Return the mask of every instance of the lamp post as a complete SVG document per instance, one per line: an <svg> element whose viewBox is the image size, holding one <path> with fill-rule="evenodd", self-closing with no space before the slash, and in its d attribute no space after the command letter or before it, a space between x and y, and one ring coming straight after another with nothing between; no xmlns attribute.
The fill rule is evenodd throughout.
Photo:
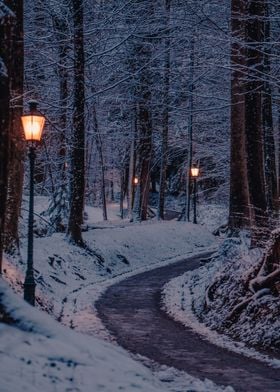
<svg viewBox="0 0 280 392"><path fill-rule="evenodd" d="M196 210L197 188L197 179L199 175L199 168L196 166L192 166L191 169L191 176L193 180L193 209L194 213L193 218L193 223L196 224L197 224L197 214Z"/></svg>
<svg viewBox="0 0 280 392"><path fill-rule="evenodd" d="M21 116L21 118L25 139L29 146L30 177L30 190L29 205L28 228L28 237L27 260L27 266L24 284L24 299L33 306L35 305L35 284L33 264L33 224L34 202L34 167L36 155L35 149L37 144L40 142L45 121L45 117L37 111L37 102L32 100L33 101L29 101L29 113Z"/></svg>
<svg viewBox="0 0 280 392"><path fill-rule="evenodd" d="M137 191L137 188L139 184L139 178L135 176L134 178L133 176L132 183L133 184L132 188L131 197L132 195L131 205L131 209L132 211L134 207L135 195Z"/></svg>

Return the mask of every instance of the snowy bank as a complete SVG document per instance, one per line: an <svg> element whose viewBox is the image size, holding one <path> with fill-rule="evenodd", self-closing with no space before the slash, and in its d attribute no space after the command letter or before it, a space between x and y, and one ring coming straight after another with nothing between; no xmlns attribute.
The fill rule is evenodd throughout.
<svg viewBox="0 0 280 392"><path fill-rule="evenodd" d="M82 249L71 244L66 240L64 234L54 234L49 237L35 238L34 245L34 264L37 287L37 295L40 306L56 317L64 324L88 333L94 333L96 317L93 310L93 304L97 292L115 277L122 277L128 273L135 273L141 270L151 268L162 263L168 263L210 247L216 247L216 238L204 228L189 223L173 221L167 222L146 222L135 224L123 221L101 224L96 228L83 233L88 249ZM11 257L4 265L4 277L21 293L26 263ZM22 242L22 254L26 255L26 241L25 238Z"/></svg>
<svg viewBox="0 0 280 392"><path fill-rule="evenodd" d="M120 390L131 392L136 391L169 391L174 392L190 390L198 392L233 391L231 387L219 387L209 380L201 381L175 369L157 365L143 358L136 357L148 366L152 371L136 362L122 349L85 334L80 334L65 327L37 309L31 307L11 291L4 281L0 281L0 295L1 303L10 318L14 320L13 324L0 324L1 332L1 361L3 365L0 371L5 392L20 392L28 387L32 391L41 388L44 392L73 390L78 391L104 391L113 392ZM78 330L96 335L102 329L95 315L93 303L101 291L110 284L127 276L163 264L173 262L192 253L197 253L208 247L215 247L216 239L206 230L196 225L174 222L132 224L120 222L100 224L98 229L90 230L84 234L89 249L80 249L70 244L62 234L55 234L49 237L35 238L35 253L34 262L37 286L36 292L40 306L61 322ZM22 294L22 284L26 263L15 258L4 261L5 278ZM22 240L23 255L27 244Z"/></svg>
<svg viewBox="0 0 280 392"><path fill-rule="evenodd" d="M244 309L237 321L229 324L226 319L242 294L246 278L251 274L260 258L262 252L258 249L250 250L244 241L237 239L229 239L222 244L214 261L194 271L187 272L183 275L172 280L163 289L163 307L173 318L190 327L213 343L250 357L259 359L275 367L280 368L280 360L272 358L257 351L253 347L268 348L273 349L279 343L280 333L279 308L279 299L270 294L262 297L256 297L248 307ZM252 346L252 348L246 348L245 344Z"/></svg>
<svg viewBox="0 0 280 392"><path fill-rule="evenodd" d="M41 390L45 392L62 391L74 391L93 392L104 391L111 392L119 390L130 392L135 391L148 391L153 392L167 390L156 379L148 369L131 359L122 349L111 346L107 343L89 336L79 334L58 324L47 315L28 305L11 291L4 282L0 279L0 291L1 303L7 313L15 320L12 325L0 323L1 363L0 373L1 377L1 391L5 392L36 391Z"/></svg>
<svg viewBox="0 0 280 392"><path fill-rule="evenodd" d="M139 391L148 392L181 391L190 390L198 392L233 391L230 387L226 388L218 387L209 380L200 381L174 369L161 366L154 373L146 367L130 358L124 350L92 337L80 334L62 326L47 315L37 309L29 306L13 292L1 278L0 283L0 297L2 307L12 320L12 324L0 323L1 368L0 366L1 392L22 392L26 390L33 392L40 390L47 392L62 392L69 391L92 392Z"/></svg>

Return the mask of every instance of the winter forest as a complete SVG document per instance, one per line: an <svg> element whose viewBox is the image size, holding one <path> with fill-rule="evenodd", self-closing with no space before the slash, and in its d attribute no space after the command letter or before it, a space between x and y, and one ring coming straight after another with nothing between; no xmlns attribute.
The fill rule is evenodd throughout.
<svg viewBox="0 0 280 392"><path fill-rule="evenodd" d="M90 392L143 391L147 392L280 391L280 87L280 3L274 0L0 0L0 359L0 392L34 391L55 392L71 391Z"/></svg>

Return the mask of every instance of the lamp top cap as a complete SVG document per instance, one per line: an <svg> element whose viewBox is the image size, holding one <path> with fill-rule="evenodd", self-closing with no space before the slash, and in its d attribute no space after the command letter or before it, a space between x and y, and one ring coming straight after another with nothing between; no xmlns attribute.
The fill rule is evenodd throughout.
<svg viewBox="0 0 280 392"><path fill-rule="evenodd" d="M31 112L37 111L38 101L37 101L33 99L31 100L29 100L28 103L30 111Z"/></svg>

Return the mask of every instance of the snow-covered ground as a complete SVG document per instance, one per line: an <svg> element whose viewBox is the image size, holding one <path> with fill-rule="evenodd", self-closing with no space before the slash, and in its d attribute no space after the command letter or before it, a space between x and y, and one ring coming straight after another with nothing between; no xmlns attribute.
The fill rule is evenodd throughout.
<svg viewBox="0 0 280 392"><path fill-rule="evenodd" d="M152 392L168 391L175 392L188 390L205 392L224 391L231 392L232 388L219 388L208 379L203 382L176 370L162 366L153 371L132 359L124 350L94 337L80 334L60 325L49 316L30 306L12 292L10 288L1 280L0 287L1 305L13 320L13 324L0 323L0 329L1 365L0 369L1 385L1 392L18 392L27 390L31 391L58 392L71 391L80 392L107 392L124 391L131 392L135 391Z"/></svg>
<svg viewBox="0 0 280 392"><path fill-rule="evenodd" d="M210 247L216 246L216 240L209 231L197 225L174 221L164 222L150 221L139 223L131 223L118 219L116 205L111 205L109 211L113 220L103 223L99 221L100 212L90 207L86 209L89 218L87 222L88 227L96 227L82 234L89 249L83 249L74 246L67 241L64 234L54 234L50 236L34 238L34 266L36 275L38 300L43 308L48 311L66 325L76 328L82 332L95 333L98 322L93 310L93 302L100 290L112 282L112 278L120 277L125 274L138 272L164 262L168 263ZM22 249L23 261L16 259L7 259L3 266L5 277L21 292L25 269L26 237L22 238ZM44 198L39 198L36 210L40 212L46 207ZM40 224L36 218L36 228Z"/></svg>
<svg viewBox="0 0 280 392"><path fill-rule="evenodd" d="M258 359L280 369L280 360L276 359L245 346L244 342L254 346L274 348L279 340L280 336L279 307L279 299L270 294L263 297L256 297L248 309L244 309L238 321L229 325L225 325L226 318L242 294L243 287L247 277L254 269L261 255L261 251L257 249L249 249L245 240L235 239L224 241L220 248L215 261L173 279L164 286L162 296L164 310L176 320L191 328L213 343L250 357ZM205 295L209 286L215 282L220 282L216 286L216 291L212 296L214 302L205 307ZM224 332L230 335L225 337ZM216 330L224 334L219 333Z"/></svg>
<svg viewBox="0 0 280 392"><path fill-rule="evenodd" d="M216 240L207 230L196 225L177 222L152 222L133 224L118 219L116 206L111 206L109 214L112 220L104 224L99 222L94 209L88 209L88 226L96 228L83 233L89 249L80 249L68 243L63 234L34 238L34 263L37 285L36 292L38 299L37 307L47 310L51 315L65 325L75 328L75 332L58 323L46 314L29 306L2 281L0 283L1 304L16 323L10 324L0 324L1 362L1 391L6 392L22 391L28 387L31 391L40 389L45 392L60 391L108 391L113 392L120 390L131 392L136 391L171 391L182 392L187 390L208 392L224 390L233 391L230 387L226 389L218 387L208 380L200 381L174 369L152 366L153 371L136 362L126 352L115 345L99 340L103 336L107 336L94 311L94 301L106 286L129 275L152 268L160 264L173 262L188 255L216 246ZM4 263L4 277L21 296L25 267L26 239L23 232L22 241L22 251L23 259L7 258ZM37 214L45 209L45 199L37 199ZM90 335L98 335L99 339Z"/></svg>

